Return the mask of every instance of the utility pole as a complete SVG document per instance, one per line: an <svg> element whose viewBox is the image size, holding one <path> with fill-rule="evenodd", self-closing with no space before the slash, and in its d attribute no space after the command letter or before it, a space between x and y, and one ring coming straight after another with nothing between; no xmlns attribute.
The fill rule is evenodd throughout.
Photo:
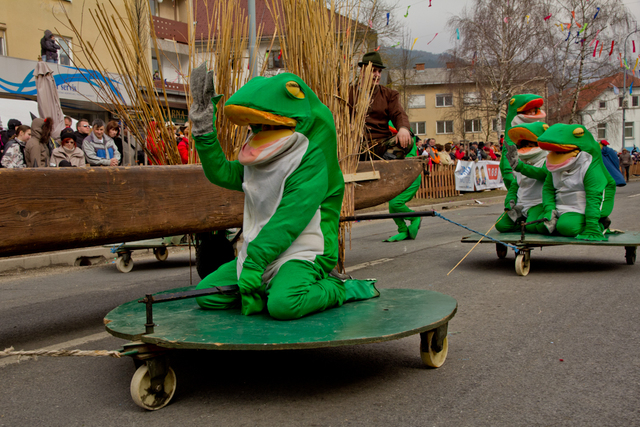
<svg viewBox="0 0 640 427"><path fill-rule="evenodd" d="M256 39L256 17L255 0L248 0L249 27L249 59L251 78L257 76L257 72Z"/></svg>
<svg viewBox="0 0 640 427"><path fill-rule="evenodd" d="M626 78L627 72L625 68L623 70L623 82L622 105L622 149L626 149L625 142L625 124L627 104L626 95ZM636 27L636 30L628 34L625 40L623 51L624 57L624 62L626 68L627 63L626 58L626 44L629 37L633 34L639 31Z"/></svg>

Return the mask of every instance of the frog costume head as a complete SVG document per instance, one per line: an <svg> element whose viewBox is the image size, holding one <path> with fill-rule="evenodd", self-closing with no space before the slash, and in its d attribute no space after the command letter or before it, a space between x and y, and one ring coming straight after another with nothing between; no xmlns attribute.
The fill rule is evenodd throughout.
<svg viewBox="0 0 640 427"><path fill-rule="evenodd" d="M239 160L243 165L260 163L287 150L289 138L296 132L303 134L312 142L321 141L323 151L328 154L337 152L336 131L330 132L335 126L331 112L318 98L312 90L297 76L291 73L283 73L270 77L255 77L242 87L225 103L224 112L226 118L240 126L250 126L253 134L244 144L239 154ZM321 138L314 137L319 133L323 133Z"/></svg>
<svg viewBox="0 0 640 427"><path fill-rule="evenodd" d="M543 149L548 151L547 162L547 170L552 171L561 169L565 169L575 162L580 152L588 152L593 158L593 162L598 163L602 163L601 152L598 142L594 139L592 135L584 126L580 125L557 124L550 127L538 140L538 145Z"/></svg>
<svg viewBox="0 0 640 427"><path fill-rule="evenodd" d="M539 147L538 142L538 137L544 133L549 127L546 123L538 122L530 123L518 125L511 128L508 132L509 139L515 144L518 150L518 158L527 164L532 165L536 164L541 159L547 156L547 152Z"/></svg>

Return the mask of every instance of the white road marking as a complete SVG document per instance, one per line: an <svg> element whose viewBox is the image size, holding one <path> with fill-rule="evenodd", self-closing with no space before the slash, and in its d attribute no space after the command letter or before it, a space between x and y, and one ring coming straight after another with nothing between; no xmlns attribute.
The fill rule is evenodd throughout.
<svg viewBox="0 0 640 427"><path fill-rule="evenodd" d="M636 195L631 195L627 197L630 198L631 198L640 196L640 194L634 194Z"/></svg>
<svg viewBox="0 0 640 427"><path fill-rule="evenodd" d="M383 258L376 260L372 261L363 263L349 267L348 266L345 270L346 273L350 273L357 270L371 266L384 263L390 261L394 260L390 258Z"/></svg>
<svg viewBox="0 0 640 427"><path fill-rule="evenodd" d="M45 351L65 349L72 347L76 347L87 343L111 337L111 335L106 332L102 332L94 334L72 340L38 349L35 351ZM10 356L0 360L0 367L2 367L13 364L18 363L21 361L18 356ZM23 357L22 361L30 359L27 357Z"/></svg>

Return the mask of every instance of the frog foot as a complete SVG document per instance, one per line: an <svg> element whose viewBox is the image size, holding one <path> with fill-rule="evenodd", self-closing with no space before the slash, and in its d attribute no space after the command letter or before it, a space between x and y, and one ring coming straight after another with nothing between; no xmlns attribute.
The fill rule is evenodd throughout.
<svg viewBox="0 0 640 427"><path fill-rule="evenodd" d="M401 232L383 241L384 242L396 242L405 240L410 237L409 236L407 232Z"/></svg>
<svg viewBox="0 0 640 427"><path fill-rule="evenodd" d="M411 224L408 227L409 238L413 240L417 237L418 231L421 225L421 219L422 218L418 217L411 220Z"/></svg>
<svg viewBox="0 0 640 427"><path fill-rule="evenodd" d="M598 233L595 233L591 234L580 234L575 237L575 238L579 240L596 241L607 241L608 239L605 235Z"/></svg>
<svg viewBox="0 0 640 427"><path fill-rule="evenodd" d="M363 280L353 279L349 279L344 282L345 290L345 303L355 301L364 300L380 296L380 292L375 287L376 279Z"/></svg>

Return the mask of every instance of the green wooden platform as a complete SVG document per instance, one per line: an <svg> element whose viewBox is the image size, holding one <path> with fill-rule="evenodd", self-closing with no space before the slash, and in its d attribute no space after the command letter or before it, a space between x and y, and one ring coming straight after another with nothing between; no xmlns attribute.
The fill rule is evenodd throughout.
<svg viewBox="0 0 640 427"><path fill-rule="evenodd" d="M571 237L553 236L529 233L525 235L525 239L521 241L521 232L501 233L494 230L488 234L488 236L506 243L512 244L518 246L546 246L569 245L620 246L640 246L640 232L626 232L619 234L608 234L608 241L591 241L579 240ZM483 237L477 234L473 234L468 236L463 237L461 241L464 243L476 243ZM488 239L483 239L481 243L496 243Z"/></svg>
<svg viewBox="0 0 640 427"><path fill-rule="evenodd" d="M349 303L342 306L296 320L286 321L275 320L267 314L242 316L239 310L201 310L193 298L153 305L155 333L144 335L145 305L134 301L123 304L106 315L104 319L107 331L117 337L133 341L140 340L145 343L173 349L258 350L296 349L330 347L388 341L432 330L448 323L458 310L455 298L434 291L407 289L382 289L380 297L369 300ZM167 291L167 293L185 291L194 288L188 287Z"/></svg>

